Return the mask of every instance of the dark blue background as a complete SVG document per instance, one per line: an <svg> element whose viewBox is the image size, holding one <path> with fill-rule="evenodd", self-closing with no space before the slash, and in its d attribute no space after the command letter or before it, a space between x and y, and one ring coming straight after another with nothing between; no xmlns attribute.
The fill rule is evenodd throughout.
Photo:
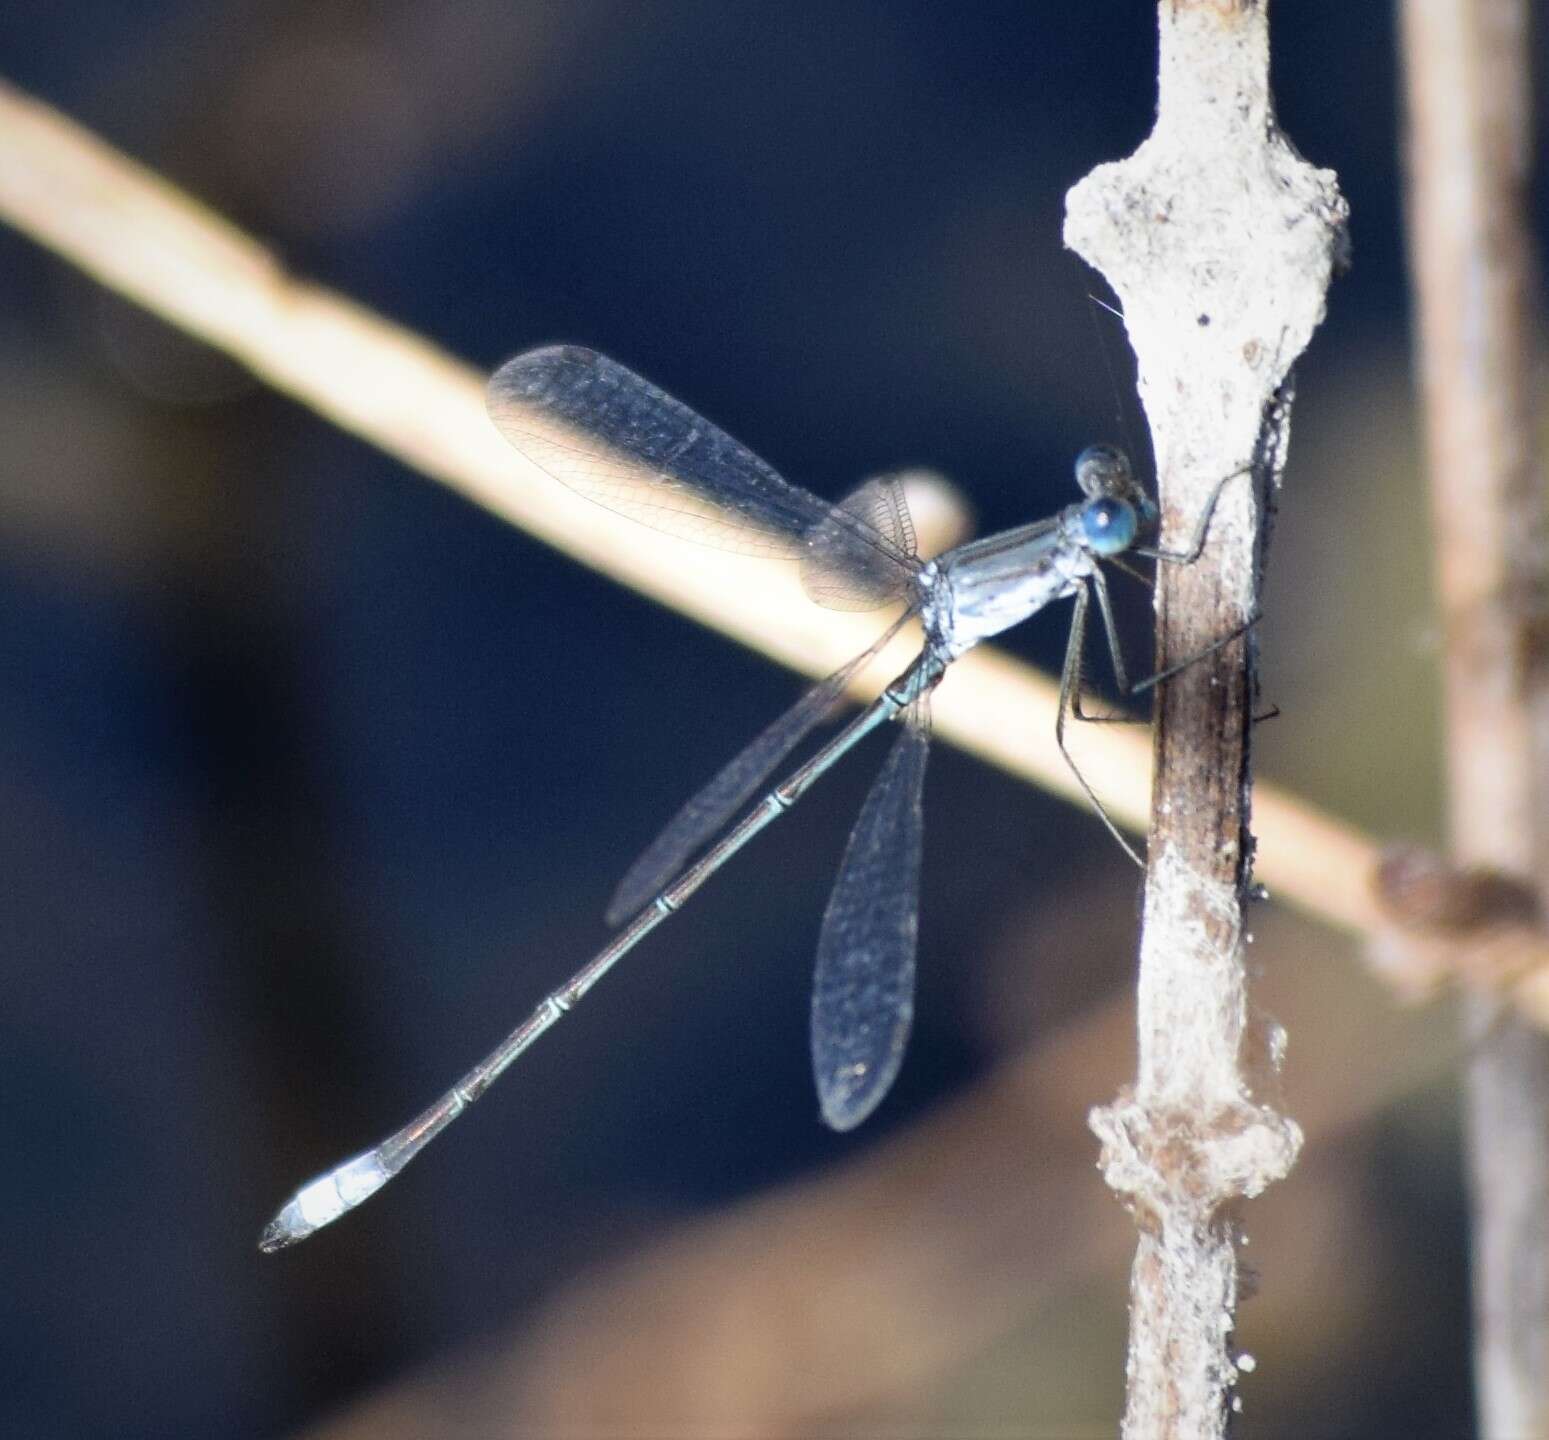
<svg viewBox="0 0 1549 1440"><path fill-rule="evenodd" d="M670 1223L861 1151L988 1067L978 955L1049 893L1070 893L1125 864L1093 820L941 748L931 762L918 1030L895 1096L864 1131L838 1138L817 1124L804 1046L811 951L829 881L876 756L846 767L616 977L402 1181L339 1229L278 1260L253 1251L260 1224L299 1179L402 1121L596 946L609 887L680 800L796 692L794 678L550 553L162 329L13 234L1 234L0 837L7 994L0 1012L0 1430L14 1436L267 1436L510 1324L587 1265ZM822 494L899 463L926 462L957 478L992 531L1066 502L1070 456L1132 409L1119 330L1087 301L1098 282L1059 242L1065 188L1144 138L1154 105L1154 25L1149 5L732 4L700 0L122 6L100 0L0 17L0 69L273 245L289 264L484 365L554 338L587 343L629 362ZM1306 2L1275 7L1280 118L1304 154L1337 170L1354 211L1356 262L1307 361L1298 437L1346 423L1317 367L1378 355L1402 393L1404 319L1392 23L1387 5ZM1459 1434L1468 1406L1456 1177L1448 1170L1418 1204L1439 1282L1404 1366L1325 1356L1319 1400L1374 1434ZM1073 976L1053 942L1030 986L1038 1024L1123 986L1129 950ZM1059 618L1010 642L1046 665L1060 653ZM1333 496L1356 476L1307 478Z"/></svg>

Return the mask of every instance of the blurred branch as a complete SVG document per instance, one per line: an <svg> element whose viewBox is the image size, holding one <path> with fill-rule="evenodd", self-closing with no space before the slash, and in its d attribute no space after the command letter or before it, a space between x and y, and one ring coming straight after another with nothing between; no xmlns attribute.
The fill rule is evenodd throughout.
<svg viewBox="0 0 1549 1440"><path fill-rule="evenodd" d="M1254 644L1242 631L1259 612L1267 511L1285 461L1290 410L1289 371L1323 317L1326 290L1344 241L1346 210L1333 174L1303 162L1276 128L1270 86L1266 0L1162 0L1157 118L1152 134L1130 158L1094 169L1068 196L1066 241L1103 272L1122 302L1157 458L1166 547L1183 552L1218 492L1206 548L1190 563L1158 566L1158 647L1163 666L1199 657L1161 687L1157 704L1156 769L1139 974L1137 1080L1091 1116L1108 1182L1135 1214L1138 1238L1132 1276L1124 1435L1130 1440L1225 1436L1238 1372L1232 1347L1239 1290L1237 1205L1285 1176L1300 1149L1301 1130L1262 1098L1274 1090L1281 1041L1254 1045L1244 937L1253 859L1249 814Z"/></svg>
<svg viewBox="0 0 1549 1440"><path fill-rule="evenodd" d="M1540 902L1549 894L1549 517L1544 475L1535 452L1542 361L1536 342L1540 295L1526 213L1530 183L1532 116L1528 6L1520 0L1407 0L1401 9L1409 126L1409 242L1415 291L1443 630L1451 844L1455 861L1523 877ZM1469 1018L1478 1046L1467 1080L1468 1143L1474 1229L1475 1368L1481 1435L1503 1439L1549 1431L1549 1038L1480 1001Z"/></svg>
<svg viewBox="0 0 1549 1440"><path fill-rule="evenodd" d="M1392 920L1392 929L1374 934L1367 951L1368 962L1401 994L1422 1000L1462 975L1473 992L1514 997L1525 1014L1543 1014L1549 974L1543 967L1543 921L1538 899L1529 886L1487 869L1458 868L1417 847L1394 846L1385 852L1376 885Z"/></svg>
<svg viewBox="0 0 1549 1440"><path fill-rule="evenodd" d="M769 656L812 675L827 673L870 642L872 625L810 605L785 568L676 543L587 503L532 469L495 434L483 411L484 373L345 298L292 276L269 251L212 212L46 105L0 83L0 217L102 282L177 326L236 357L270 384L347 430L565 553ZM1380 852L1372 838L1273 786L1259 786L1254 800L1258 876L1279 897L1336 927L1368 934L1387 922L1372 889ZM1056 683L987 647L961 659L934 698L936 731L983 760L1083 804L1053 742ZM1074 736L1084 768L1116 818L1138 830L1149 815L1151 741L1128 727L1090 726ZM902 668L896 649L880 665ZM1549 1001L1536 1012L1549 1024Z"/></svg>

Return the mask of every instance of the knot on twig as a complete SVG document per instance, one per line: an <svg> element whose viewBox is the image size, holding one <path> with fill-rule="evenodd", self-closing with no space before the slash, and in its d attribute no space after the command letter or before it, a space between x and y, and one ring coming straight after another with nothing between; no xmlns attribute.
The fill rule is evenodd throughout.
<svg viewBox="0 0 1549 1440"><path fill-rule="evenodd" d="M1382 854L1372 884L1386 924L1368 942L1368 960L1394 988L1413 1000L1428 998L1451 981L1496 994L1510 994L1542 1026L1549 1018L1549 935L1545 934L1541 906L1530 887L1515 878L1481 867L1458 867L1420 846L1392 846Z"/></svg>
<svg viewBox="0 0 1549 1440"><path fill-rule="evenodd" d="M1103 1144L1099 1162L1106 1181L1132 1210L1141 1229L1156 1233L1172 1223L1205 1224L1225 1203L1255 1196L1288 1172L1303 1143L1300 1127L1271 1108L1240 1100L1205 1111L1175 1107L1152 1107L1126 1089L1112 1105L1093 1108L1088 1123Z"/></svg>

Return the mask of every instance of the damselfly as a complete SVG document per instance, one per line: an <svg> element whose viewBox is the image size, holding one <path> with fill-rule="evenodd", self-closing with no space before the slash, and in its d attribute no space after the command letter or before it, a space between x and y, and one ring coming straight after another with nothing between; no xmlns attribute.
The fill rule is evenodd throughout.
<svg viewBox="0 0 1549 1440"><path fill-rule="evenodd" d="M874 477L837 505L790 483L725 433L615 361L578 347L549 347L515 357L493 374L486 397L493 422L513 446L570 489L648 526L735 552L796 558L808 596L830 608L863 611L898 605L903 610L871 647L807 692L689 801L623 877L606 914L619 933L441 1098L399 1131L302 1187L262 1233L261 1248L271 1251L293 1244L352 1209L398 1173L631 950L754 836L787 810L860 739L890 720L902 725L850 836L821 927L812 994L811 1051L822 1116L833 1129L850 1130L875 1110L898 1074L912 1020L929 696L951 664L979 642L1014 626L1057 599L1074 599L1055 733L1063 754L1065 718L1079 706L1081 656L1090 604L1095 597L1121 694L1135 694L1126 677L1102 564L1130 552L1185 564L1198 557L1225 477L1212 492L1188 549L1171 553L1139 542L1157 526L1157 512L1117 447L1095 444L1076 460L1075 477L1084 497L1053 516L920 560L902 485L896 476ZM914 616L924 632L919 656L872 703L733 823L771 773L838 705L851 678ZM1133 854L1072 762L1087 797L1126 850Z"/></svg>

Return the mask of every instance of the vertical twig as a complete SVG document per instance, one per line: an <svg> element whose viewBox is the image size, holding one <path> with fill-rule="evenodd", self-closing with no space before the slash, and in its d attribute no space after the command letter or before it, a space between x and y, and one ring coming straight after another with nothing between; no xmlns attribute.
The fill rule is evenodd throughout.
<svg viewBox="0 0 1549 1440"><path fill-rule="evenodd" d="M1406 0L1401 15L1409 129L1411 263L1418 304L1421 379L1425 406L1443 636L1450 838L1455 860L1524 877L1549 898L1549 653L1545 648L1547 499L1534 445L1541 371L1534 338L1539 296L1524 212L1532 148L1527 5L1520 0ZM1467 1080L1468 1155L1474 1222L1475 1367L1481 1435L1501 1438L1549 1434L1549 1040L1476 1000L1468 1019L1479 1046Z"/></svg>
<svg viewBox="0 0 1549 1440"><path fill-rule="evenodd" d="M1303 163L1275 127L1269 89L1267 0L1161 0L1158 116L1154 132L1130 159L1094 170L1069 196L1066 241L1103 272L1122 301L1154 443L1169 548L1184 547L1217 481L1251 463L1254 473L1223 491L1204 556L1193 566L1160 566L1159 643L1163 663L1198 654L1254 617L1262 562L1263 476L1277 479L1287 446L1287 373L1323 315L1326 288L1342 238L1345 208L1332 175ZM1126 1437L1223 1435L1236 1368L1229 1350L1236 1300L1235 1232L1228 1207L1285 1174L1301 1142L1296 1125L1255 1099L1248 1029L1242 909L1251 863L1248 805L1253 643L1240 638L1168 682L1159 698L1152 824L1139 983L1139 1068L1135 1086L1092 1116L1108 1181L1133 1209L1141 1235L1133 1270Z"/></svg>

